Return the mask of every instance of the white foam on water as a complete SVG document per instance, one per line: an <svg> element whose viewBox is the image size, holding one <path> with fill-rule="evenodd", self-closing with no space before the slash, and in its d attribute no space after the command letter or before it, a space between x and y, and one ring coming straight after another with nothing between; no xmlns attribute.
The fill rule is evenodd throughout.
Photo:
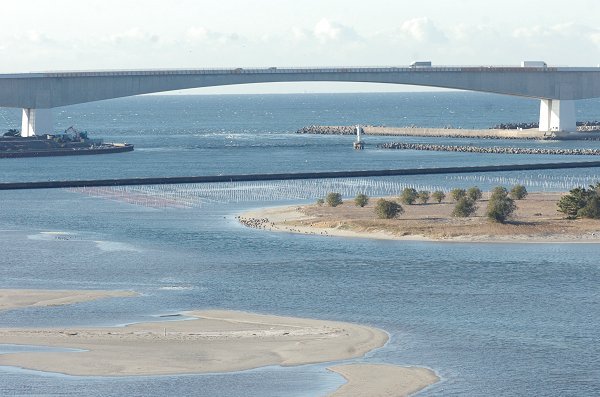
<svg viewBox="0 0 600 397"><path fill-rule="evenodd" d="M171 290L175 291L182 290L191 290L195 287L189 286L179 286L172 285L168 286L165 286L157 288L160 290Z"/></svg>
<svg viewBox="0 0 600 397"><path fill-rule="evenodd" d="M142 250L130 244L121 242L110 241L98 240L93 241L99 249L106 252L119 252L117 251L126 252L142 252Z"/></svg>
<svg viewBox="0 0 600 397"><path fill-rule="evenodd" d="M54 241L82 241L81 237L75 233L60 231L45 231L34 234L30 234L26 237L31 240Z"/></svg>

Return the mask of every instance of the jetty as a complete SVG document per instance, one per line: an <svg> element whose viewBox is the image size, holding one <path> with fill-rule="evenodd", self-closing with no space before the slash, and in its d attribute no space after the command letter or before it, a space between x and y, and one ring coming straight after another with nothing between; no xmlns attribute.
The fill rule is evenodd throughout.
<svg viewBox="0 0 600 397"><path fill-rule="evenodd" d="M577 132L564 133L556 132L540 131L536 128L519 129L495 128L483 129L441 128L425 128L413 126L399 127L376 126L370 125L361 125L363 135L380 136L404 136L427 137L444 137L478 139L508 139L531 140L600 140L600 131L598 126L585 125L581 122L583 124L577 127ZM313 125L300 128L295 132L299 134L332 135L356 135L355 126Z"/></svg>
<svg viewBox="0 0 600 397"><path fill-rule="evenodd" d="M385 149L408 150L433 151L453 152L474 153L497 154L515 154L538 155L586 155L595 156L600 155L600 149L579 148L575 149L553 148L530 148L508 147L485 147L469 145L447 145L433 144L413 143L392 142L377 145L377 148Z"/></svg>

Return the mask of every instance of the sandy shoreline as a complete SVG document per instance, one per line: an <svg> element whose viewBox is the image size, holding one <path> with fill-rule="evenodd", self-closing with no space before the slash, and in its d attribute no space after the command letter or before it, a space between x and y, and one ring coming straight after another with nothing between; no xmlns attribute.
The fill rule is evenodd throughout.
<svg viewBox="0 0 600 397"><path fill-rule="evenodd" d="M392 240L408 240L450 242L519 243L600 243L600 221L588 219L568 220L556 211L556 203L563 193L530 193L526 199L516 201L517 209L514 221L504 224L491 223L485 218L484 213L487 203L485 199L477 203L479 208L475 216L467 218L457 218L450 216L455 204L447 199L440 204L412 205L403 205L405 212L398 219L390 220L376 219L373 207L376 199L372 198L368 206L361 208L355 206L352 200L346 200L342 206L334 207L311 205L264 208L246 212L240 215L239 221L247 226L263 230L311 235L368 238Z"/></svg>
<svg viewBox="0 0 600 397"><path fill-rule="evenodd" d="M230 372L272 365L288 366L342 360L362 356L366 353L385 344L389 337L383 330L349 323L263 315L231 311L207 310L183 313L194 320L140 323L122 327L82 328L70 329L48 328L41 329L31 328L26 329L8 328L0 329L0 341L9 344L34 345L80 349L86 352L42 352L14 353L0 355L0 365L14 366L37 370L77 375L121 376L134 375L158 375L191 373Z"/></svg>
<svg viewBox="0 0 600 397"><path fill-rule="evenodd" d="M189 319L178 321L137 323L123 327L73 328L0 328L0 344L53 347L74 350L70 351L15 352L0 354L0 365L79 376L127 376L233 372L273 365L290 366L335 361L356 358L384 345L388 339L387 333L379 329L350 323L219 310L182 312ZM343 376L348 382L330 395L336 397L365 395L376 396L403 396L411 394L438 381L438 377L430 369L370 364L348 364L334 366L328 369ZM34 290L0 289L0 310L30 307L64 305L97 299L136 296L133 291L69 290Z"/></svg>
<svg viewBox="0 0 600 397"><path fill-rule="evenodd" d="M130 291L89 290L37 290L15 289L0 289L0 311L27 307L50 306L56 306L65 305L107 298L128 297L136 296L136 292Z"/></svg>
<svg viewBox="0 0 600 397"><path fill-rule="evenodd" d="M426 368L414 367L402 367L393 365L381 364L350 364L330 367L328 369L341 375L348 381L328 397L360 397L364 396L375 397L399 397L408 396L417 392L439 381L439 377L432 371Z"/></svg>

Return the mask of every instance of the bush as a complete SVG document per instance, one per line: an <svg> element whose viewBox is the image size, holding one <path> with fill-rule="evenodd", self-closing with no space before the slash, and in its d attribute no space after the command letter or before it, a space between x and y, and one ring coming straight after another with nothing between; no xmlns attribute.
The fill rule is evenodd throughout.
<svg viewBox="0 0 600 397"><path fill-rule="evenodd" d="M455 201L459 201L461 198L466 196L466 191L463 189L457 188L450 190L450 195L453 200Z"/></svg>
<svg viewBox="0 0 600 397"><path fill-rule="evenodd" d="M475 201L469 197L466 196L459 199L454 208L452 212L452 216L457 217L468 217L472 215L476 212L477 208Z"/></svg>
<svg viewBox="0 0 600 397"><path fill-rule="evenodd" d="M482 195L482 193L480 189L476 186L473 186L466 191L466 196L472 200L472 201L476 201L481 199Z"/></svg>
<svg viewBox="0 0 600 397"><path fill-rule="evenodd" d="M562 197L557 204L558 206L558 211L564 213L570 219L574 219L578 216L579 211L585 207L590 197L590 192L584 188L580 187L570 190L569 194Z"/></svg>
<svg viewBox="0 0 600 397"><path fill-rule="evenodd" d="M508 196L508 191L503 187L497 187L493 189L486 211L486 216L491 220L495 222L504 223L512 214L517 209L513 199Z"/></svg>
<svg viewBox="0 0 600 397"><path fill-rule="evenodd" d="M403 204L412 205L416 200L418 196L418 195L417 191L413 188L405 188L402 193L400 197L400 199Z"/></svg>
<svg viewBox="0 0 600 397"><path fill-rule="evenodd" d="M430 197L430 192L428 191L419 191L417 197L419 201L421 204L425 204L429 201Z"/></svg>
<svg viewBox="0 0 600 397"><path fill-rule="evenodd" d="M332 192L328 193L325 200L328 205L332 207L335 207L342 204L342 197L340 193L335 192Z"/></svg>
<svg viewBox="0 0 600 397"><path fill-rule="evenodd" d="M517 200L521 200L525 198L528 194L526 187L522 185L516 185L511 189L510 193L510 197L513 199Z"/></svg>
<svg viewBox="0 0 600 397"><path fill-rule="evenodd" d="M445 193L441 191L434 191L431 196L432 196L433 200L437 202L437 203L441 203L444 199L445 197Z"/></svg>
<svg viewBox="0 0 600 397"><path fill-rule="evenodd" d="M367 205L369 200L368 196L364 194L360 193L355 197L354 201L356 206L363 207Z"/></svg>
<svg viewBox="0 0 600 397"><path fill-rule="evenodd" d="M587 203L583 208L578 211L577 215L583 218L600 219L600 199L598 195L594 195Z"/></svg>
<svg viewBox="0 0 600 397"><path fill-rule="evenodd" d="M318 198L316 201L316 205L320 206L324 206L323 205L325 202L326 201L322 198Z"/></svg>
<svg viewBox="0 0 600 397"><path fill-rule="evenodd" d="M404 211L401 205L396 202L383 199L379 199L376 204L375 208L375 212L379 219L392 219L399 215L403 213Z"/></svg>
<svg viewBox="0 0 600 397"><path fill-rule="evenodd" d="M558 211L566 214L569 219L574 219L578 217L582 217L598 219L596 216L598 201L597 200L600 196L599 192L600 182L594 186L590 185L590 190L580 187L570 190L569 194L562 196L558 203Z"/></svg>

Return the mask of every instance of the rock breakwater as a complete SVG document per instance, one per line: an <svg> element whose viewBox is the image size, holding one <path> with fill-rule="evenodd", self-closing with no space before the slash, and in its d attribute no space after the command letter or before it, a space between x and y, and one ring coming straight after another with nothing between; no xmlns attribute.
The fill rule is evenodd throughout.
<svg viewBox="0 0 600 397"><path fill-rule="evenodd" d="M356 135L356 126L327 126L311 125L309 126L303 127L296 131L297 134L311 134L334 135Z"/></svg>
<svg viewBox="0 0 600 397"><path fill-rule="evenodd" d="M435 128L425 128L412 126L400 127L390 127L367 125L361 125L364 135L381 136L405 136L466 138L471 139L507 139L530 140L572 139L583 140L600 140L600 121L577 122L577 134L548 132L539 131L536 123L510 123L500 124L488 129ZM295 133L302 134L333 135L356 135L355 126L310 125L299 129Z"/></svg>
<svg viewBox="0 0 600 397"><path fill-rule="evenodd" d="M468 145L449 145L427 144L413 143L392 142L377 145L378 148L385 149L410 150L433 151L456 152L496 154L501 154L554 155L600 155L600 149L573 149L551 148L529 148L507 147L484 147Z"/></svg>

